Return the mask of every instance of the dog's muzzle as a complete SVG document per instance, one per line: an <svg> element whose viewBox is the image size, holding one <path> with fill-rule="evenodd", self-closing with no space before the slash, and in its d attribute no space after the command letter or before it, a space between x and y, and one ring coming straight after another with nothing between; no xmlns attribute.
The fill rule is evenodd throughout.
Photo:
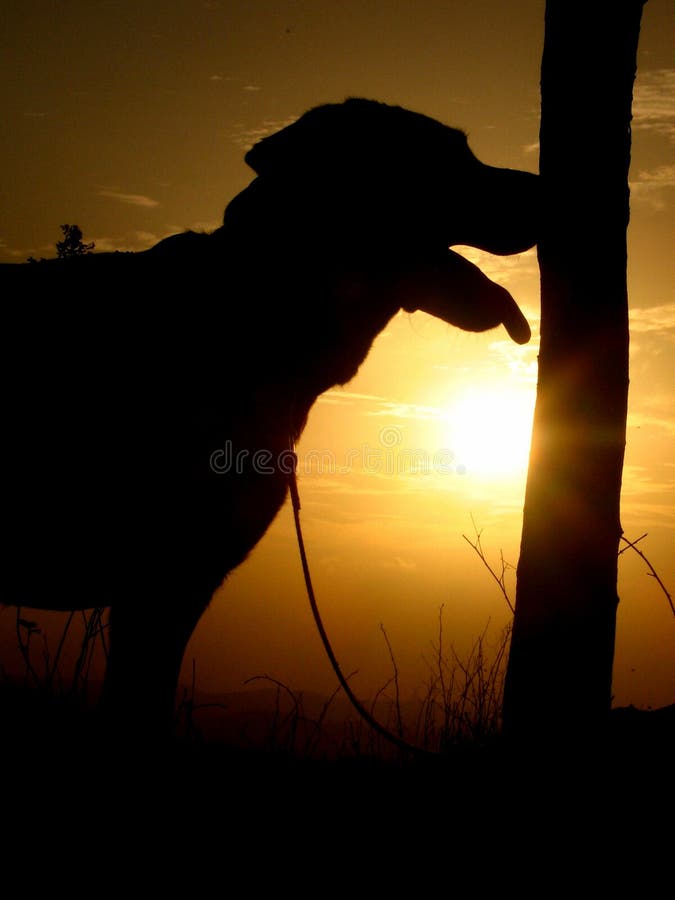
<svg viewBox="0 0 675 900"><path fill-rule="evenodd" d="M473 192L468 193L466 207L456 218L460 226L460 235L451 244L465 244L498 255L507 255L523 252L536 244L539 233L539 177L533 174L516 170L483 166L475 179Z"/></svg>

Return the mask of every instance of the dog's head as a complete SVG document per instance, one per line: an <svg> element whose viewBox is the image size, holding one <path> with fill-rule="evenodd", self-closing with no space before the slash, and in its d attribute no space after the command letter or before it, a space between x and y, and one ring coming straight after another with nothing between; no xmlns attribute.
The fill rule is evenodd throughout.
<svg viewBox="0 0 675 900"><path fill-rule="evenodd" d="M357 238L366 234L372 244L381 240L409 248L411 240L420 245L433 241L439 246L466 244L497 254L518 253L534 245L537 235L538 178L530 173L488 166L480 162L470 150L465 134L424 115L370 100L350 99L342 104L329 104L312 109L288 127L259 141L246 155L246 161L265 184L286 189L284 205L294 200L301 206L330 203L336 226L350 228Z"/></svg>
<svg viewBox="0 0 675 900"><path fill-rule="evenodd" d="M484 165L471 153L465 134L423 115L370 100L349 99L345 103L315 107L292 124L258 142L245 157L258 176L225 210L225 231L235 235L243 234L277 260L279 271L301 271L349 285L348 291L334 290L334 297L343 297L350 316L356 305L364 316L387 295L396 308L423 310L465 330L482 331L504 324L512 338L522 344L530 338L529 326L508 291L488 279L480 270L447 248L463 243L497 254L517 253L534 245L537 234L538 178L534 174Z"/></svg>

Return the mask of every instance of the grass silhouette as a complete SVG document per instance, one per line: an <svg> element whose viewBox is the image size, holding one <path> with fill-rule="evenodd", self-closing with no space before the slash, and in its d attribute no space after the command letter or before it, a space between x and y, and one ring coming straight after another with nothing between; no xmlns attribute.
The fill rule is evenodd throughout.
<svg viewBox="0 0 675 900"><path fill-rule="evenodd" d="M243 684L262 688L255 696L256 713L243 709L251 693L222 698L201 697L197 684L196 664L193 660L191 685L185 686L176 710L176 741L195 749L223 739L229 746L302 760L362 758L373 760L405 759L408 754L391 746L359 718L347 703L339 685L327 698L295 688L269 673L249 676ZM459 749L479 751L499 744L504 680L511 630L510 623L495 638L489 633L490 621L477 637L467 655L461 656L445 635L443 605L438 612L437 638L425 660L428 672L426 681L413 699L403 699L395 650L382 623L380 627L391 661L392 675L365 705L385 728L426 754L448 755ZM91 674L107 657L107 619L103 608L69 614L52 650L48 638L38 622L27 618L16 608L16 641L24 670L17 675L0 668L0 701L6 725L29 741L36 730L43 734L42 716L48 723L44 732L61 733L55 722L65 709L66 728L79 716L84 720L94 711L100 687ZM474 524L475 538L463 537L476 553L512 610L512 604L505 577L513 568L501 554L497 568L489 563L481 541L481 533ZM636 546L646 535L634 541L625 540L621 553L632 548L645 562L672 609L672 597L644 552Z"/></svg>

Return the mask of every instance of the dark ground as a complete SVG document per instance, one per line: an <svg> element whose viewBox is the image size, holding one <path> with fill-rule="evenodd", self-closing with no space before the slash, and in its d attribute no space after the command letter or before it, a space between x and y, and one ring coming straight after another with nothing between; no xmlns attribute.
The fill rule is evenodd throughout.
<svg viewBox="0 0 675 900"><path fill-rule="evenodd" d="M636 869L641 896L652 896L651 882L659 866L671 858L675 707L656 711L616 710L608 736L593 746L571 741L566 748L508 747L501 742L455 747L445 755L414 758L394 752L376 756L362 731L361 752L308 757L272 743L267 717L267 739L257 747L202 740L196 735L152 748L127 740L102 740L94 717L23 689L4 687L0 692L4 786L0 811L5 869L19 875L25 888L86 894L135 892L154 896L212 893L258 894L272 890L300 894L427 893L485 893L510 887L543 897L584 884L604 895L612 881L625 889ZM259 726L260 709L252 714Z"/></svg>
<svg viewBox="0 0 675 900"><path fill-rule="evenodd" d="M675 768L675 705L655 710L641 710L631 707L612 710L608 731L594 741L559 739L556 744L532 740L527 745L511 746L501 738L457 741L440 753L411 754L402 752L371 732L344 700L336 701L320 723L321 697L301 695L299 712L281 704L273 689L228 695L209 707L197 705L190 720L180 718L180 736L148 747L131 735L113 737L101 727L95 711L84 712L79 705L24 687L6 684L0 688L1 747L4 772L13 774L8 784L13 791L32 793L36 785L100 791L111 785L131 785L136 779L198 801L200 796L243 796L251 792L269 796L288 791L299 796L332 789L392 793L410 791L436 805L440 786L465 802L481 795L485 801L525 788L555 793L589 780L600 790L620 790L626 795L659 797L673 787Z"/></svg>

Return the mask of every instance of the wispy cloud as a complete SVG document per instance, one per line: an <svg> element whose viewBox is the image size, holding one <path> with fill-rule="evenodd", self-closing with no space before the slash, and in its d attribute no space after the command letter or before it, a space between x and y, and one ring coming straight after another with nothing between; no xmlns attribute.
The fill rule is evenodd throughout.
<svg viewBox="0 0 675 900"><path fill-rule="evenodd" d="M134 236L137 244L143 247L151 247L161 239L155 233L144 231L135 231Z"/></svg>
<svg viewBox="0 0 675 900"><path fill-rule="evenodd" d="M153 232L143 231L136 231L128 235L117 237L104 236L100 237L95 237L96 248L96 252L132 251L136 252L147 249L157 243L162 238Z"/></svg>
<svg viewBox="0 0 675 900"><path fill-rule="evenodd" d="M632 332L641 334L654 333L661 335L668 331L675 329L675 303L643 308L635 308L630 310L630 327Z"/></svg>
<svg viewBox="0 0 675 900"><path fill-rule="evenodd" d="M418 567L418 563L414 560L394 555L383 563L384 568L393 569L398 573L413 573Z"/></svg>
<svg viewBox="0 0 675 900"><path fill-rule="evenodd" d="M657 465L651 464L646 466L627 463L624 467L624 476L622 490L622 496L646 496L650 491L656 507L667 505L661 502L665 499L669 501L671 496L675 494L675 483L673 479L675 472L672 465L664 464ZM669 515L675 518L675 506L670 503Z"/></svg>
<svg viewBox="0 0 675 900"><path fill-rule="evenodd" d="M385 416L398 419L433 420L442 420L447 413L436 407L393 401L380 396L363 394L345 391L329 390L319 398L319 403L347 406L361 406L363 414L370 417L381 417Z"/></svg>
<svg viewBox="0 0 675 900"><path fill-rule="evenodd" d="M633 127L641 129L649 129L675 140L675 69L670 68L640 73L636 81L633 102Z"/></svg>
<svg viewBox="0 0 675 900"><path fill-rule="evenodd" d="M208 80L215 83L223 82L228 83L233 86L237 86L241 90L247 92L258 92L263 90L262 86L241 76L233 75L222 75L218 73L214 73L208 76Z"/></svg>
<svg viewBox="0 0 675 900"><path fill-rule="evenodd" d="M136 248L132 247L127 239L104 236L105 237L96 237L94 240L96 246L95 248L97 253L104 253L120 251L128 251Z"/></svg>
<svg viewBox="0 0 675 900"><path fill-rule="evenodd" d="M386 402L385 399L377 395L371 395L333 389L326 392L320 396L319 402L345 406L350 406L362 401Z"/></svg>
<svg viewBox="0 0 675 900"><path fill-rule="evenodd" d="M504 362L514 377L520 384L530 386L536 385L538 374L538 365L539 341L538 337L539 319L539 314L526 315L533 331L533 339L526 345L518 345L508 339L500 340L491 342L490 349L497 359Z"/></svg>
<svg viewBox="0 0 675 900"><path fill-rule="evenodd" d="M266 119L257 126L249 127L245 127L241 122L235 125L232 139L234 143L247 149L260 140L291 124L297 120L298 116L292 116L282 120L276 120Z"/></svg>
<svg viewBox="0 0 675 900"><path fill-rule="evenodd" d="M365 414L369 416L385 416L389 418L439 421L447 417L447 413L437 407L426 406L417 404L404 403L391 401L381 401L379 407L371 410Z"/></svg>
<svg viewBox="0 0 675 900"><path fill-rule="evenodd" d="M98 191L98 195L104 197L116 200L123 203L139 207L152 208L160 205L159 201L141 194L131 194L108 189L102 189Z"/></svg>
<svg viewBox="0 0 675 900"><path fill-rule="evenodd" d="M650 171L640 171L635 178L630 180L630 186L633 200L649 204L658 211L666 208L665 190L675 188L675 165L664 164Z"/></svg>
<svg viewBox="0 0 675 900"><path fill-rule="evenodd" d="M627 420L628 428L648 428L658 439L675 438L675 411L673 407L673 402L670 397L662 396L643 403L643 409L630 410Z"/></svg>

